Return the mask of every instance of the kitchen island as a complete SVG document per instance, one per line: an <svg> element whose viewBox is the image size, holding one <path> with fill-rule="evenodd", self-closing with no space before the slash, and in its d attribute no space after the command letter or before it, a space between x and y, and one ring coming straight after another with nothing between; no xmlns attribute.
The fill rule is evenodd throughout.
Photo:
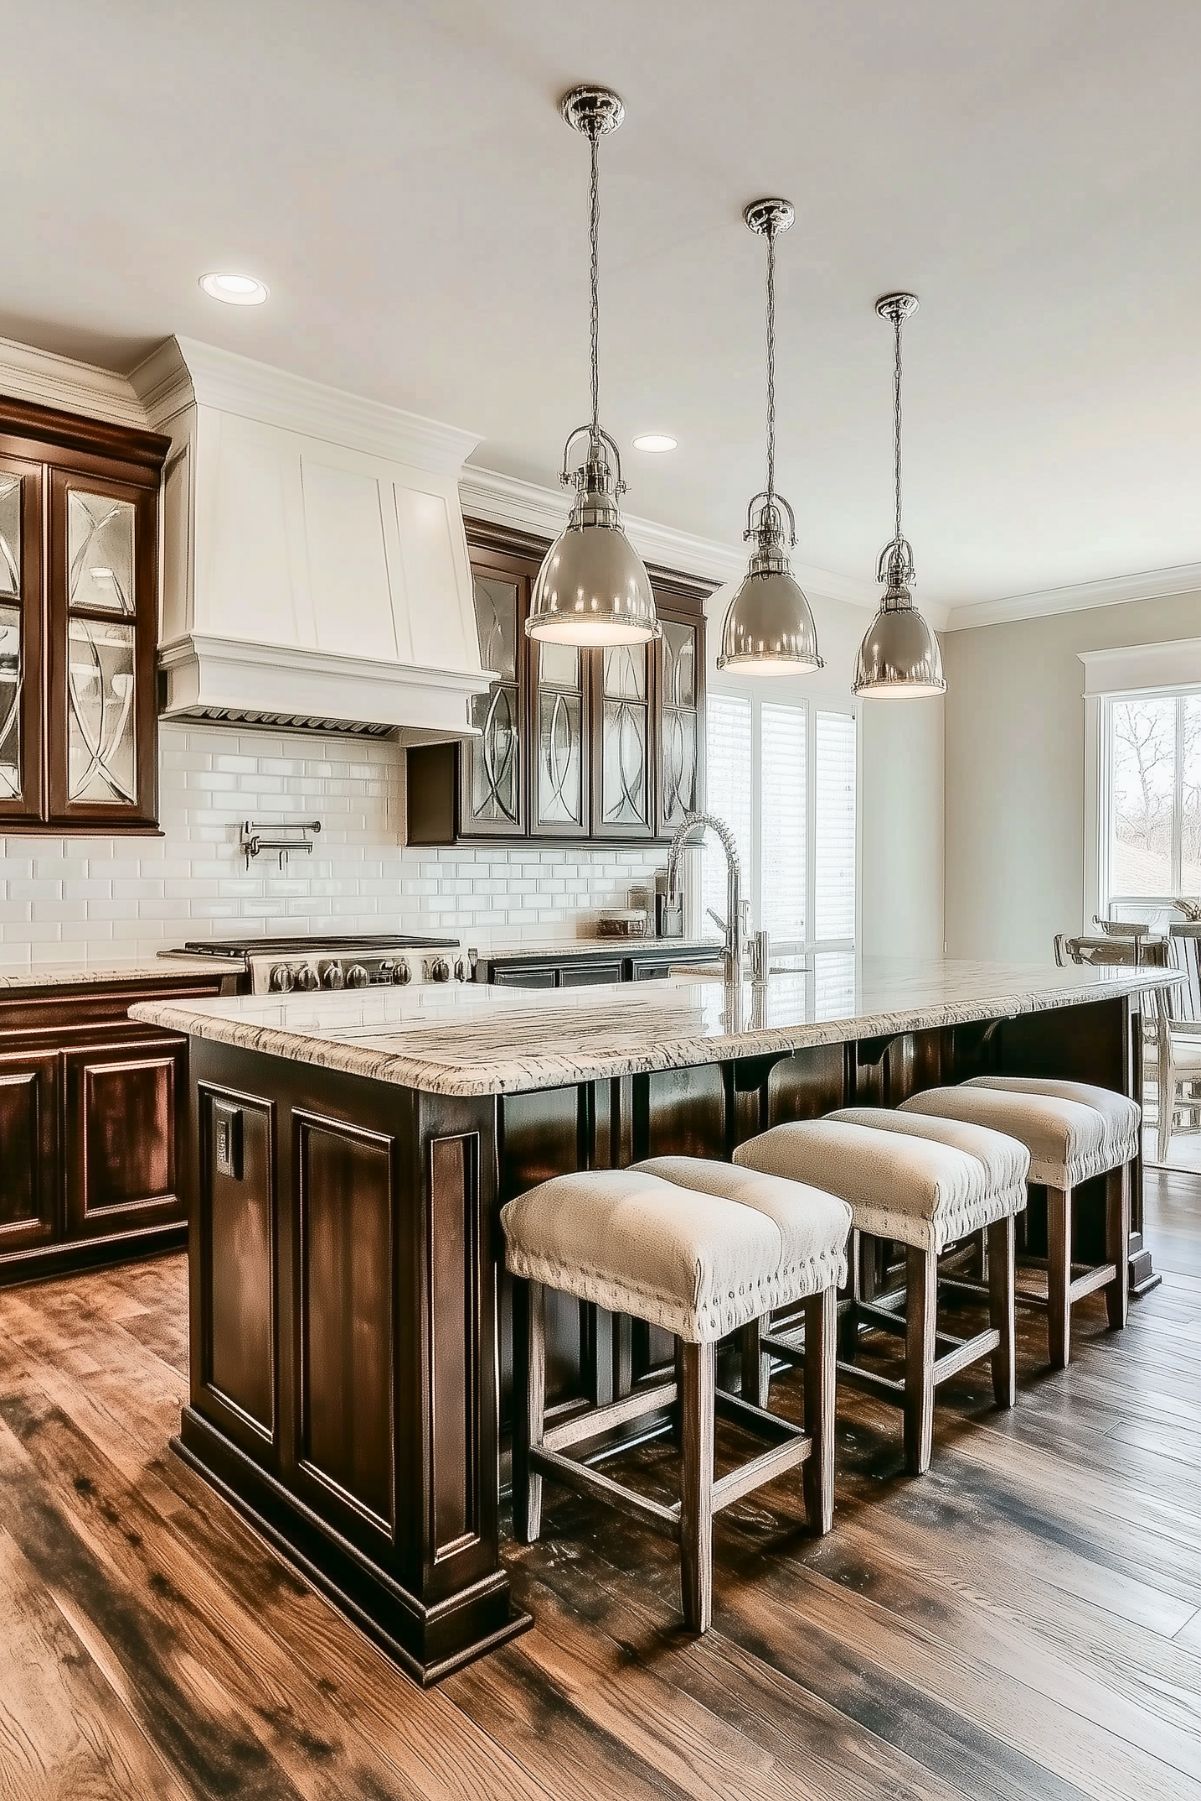
<svg viewBox="0 0 1201 1801"><path fill-rule="evenodd" d="M498 1550L498 1487L512 1361L509 1310L497 1273L500 1205L552 1174L671 1153L727 1158L737 1143L781 1120L817 1116L843 1104L893 1104L922 1088L991 1070L1078 1078L1141 1097L1141 992L1179 980L1172 972L874 960L829 954L808 970L735 991L693 974L654 984L530 993L481 985L139 1004L135 1017L191 1039L191 1392L175 1448L417 1679L429 1682L522 1629ZM549 1401L554 1415L620 1396L657 1377L673 1352L663 1333L563 1296L548 1319ZM1155 1280L1142 1236L1141 1168L1135 1165L1130 1259L1135 1292ZM1090 1183L1079 1190L1080 1251L1103 1214Z"/></svg>

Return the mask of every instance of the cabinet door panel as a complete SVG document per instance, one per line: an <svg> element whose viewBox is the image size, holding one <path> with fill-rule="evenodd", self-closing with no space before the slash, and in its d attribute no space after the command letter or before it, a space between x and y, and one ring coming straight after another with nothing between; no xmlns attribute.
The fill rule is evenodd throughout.
<svg viewBox="0 0 1201 1801"><path fill-rule="evenodd" d="M661 619L663 635L658 648L658 678L657 832L661 835L671 835L686 812L703 808L703 641L701 627L693 620L665 616Z"/></svg>
<svg viewBox="0 0 1201 1801"><path fill-rule="evenodd" d="M36 465L0 456L0 822L38 816L42 797L42 775L40 751L42 636L40 530L41 471Z"/></svg>
<svg viewBox="0 0 1201 1801"><path fill-rule="evenodd" d="M623 979L623 964L619 958L602 964L573 965L565 962L559 973L559 987L569 987L617 983Z"/></svg>
<svg viewBox="0 0 1201 1801"><path fill-rule="evenodd" d="M66 1053L67 1228L73 1236L90 1236L168 1223L186 1216L177 1186L177 1145L184 1129L186 1040L171 1038L158 1041L72 1050Z"/></svg>
<svg viewBox="0 0 1201 1801"><path fill-rule="evenodd" d="M471 721L479 736L464 742L460 765L460 830L470 836L521 836L525 830L525 753L523 747L526 734L524 610L525 578L503 567L473 566L475 620L482 664L497 676L487 694L471 699Z"/></svg>
<svg viewBox="0 0 1201 1801"><path fill-rule="evenodd" d="M49 817L53 822L96 826L153 823L156 792L155 640L157 603L155 574L157 495L134 487L60 469L51 471L49 594Z"/></svg>
<svg viewBox="0 0 1201 1801"><path fill-rule="evenodd" d="M585 658L577 646L547 643L534 646L532 663L534 672L533 827L535 833L580 838L587 830L587 698L585 690Z"/></svg>
<svg viewBox="0 0 1201 1801"><path fill-rule="evenodd" d="M599 836L646 837L651 833L651 742L650 659L645 645L611 647L602 652L598 664L599 708L599 740L594 778L596 798L596 830Z"/></svg>
<svg viewBox="0 0 1201 1801"><path fill-rule="evenodd" d="M58 1130L59 1059L54 1052L0 1056L0 1253L24 1249L51 1240L58 1231L60 1207L60 1172Z"/></svg>

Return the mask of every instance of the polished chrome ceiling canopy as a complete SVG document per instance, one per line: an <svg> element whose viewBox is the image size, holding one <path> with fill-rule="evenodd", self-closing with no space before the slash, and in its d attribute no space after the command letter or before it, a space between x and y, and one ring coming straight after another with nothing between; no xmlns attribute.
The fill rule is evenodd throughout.
<svg viewBox="0 0 1201 1801"><path fill-rule="evenodd" d="M547 552L534 585L525 632L535 640L588 646L642 643L658 637L661 632L650 579L622 526L618 501L625 489L617 445L599 422L599 198L598 153L601 138L621 126L625 108L618 95L606 89L582 85L565 94L560 106L565 122L588 139L590 150L590 338L591 414L589 422L569 433L564 448L560 481L575 491L567 526ZM568 468L573 443L584 438L582 461Z"/></svg>
<svg viewBox="0 0 1201 1801"><path fill-rule="evenodd" d="M782 675L807 673L822 667L814 621L808 600L791 571L789 552L796 542L795 517L789 502L775 492L775 240L794 223L795 210L787 200L769 197L750 204L743 213L746 226L767 240L766 323L767 363L767 486L750 501L744 538L755 545L747 571L726 612L718 668L751 675Z"/></svg>
<svg viewBox="0 0 1201 1801"><path fill-rule="evenodd" d="M913 603L911 588L916 576L912 548L902 532L901 395L902 371L901 336L903 322L918 309L918 298L909 292L884 294L875 304L877 315L892 323L894 335L894 536L881 552L877 567L877 579L886 585L878 610L860 645L852 691L858 696L897 699L917 698L944 694L946 689L937 637Z"/></svg>

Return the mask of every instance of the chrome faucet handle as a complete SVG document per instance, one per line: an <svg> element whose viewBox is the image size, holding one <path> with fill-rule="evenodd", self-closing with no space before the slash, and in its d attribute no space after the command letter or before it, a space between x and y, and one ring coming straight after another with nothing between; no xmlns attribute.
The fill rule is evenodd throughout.
<svg viewBox="0 0 1201 1801"><path fill-rule="evenodd" d="M751 980L756 983L766 982L770 972L770 942L769 933L762 928L754 934L751 940Z"/></svg>
<svg viewBox="0 0 1201 1801"><path fill-rule="evenodd" d="M728 927L725 919L717 913L715 909L710 907L706 909L706 915L716 924L723 934L727 931Z"/></svg>

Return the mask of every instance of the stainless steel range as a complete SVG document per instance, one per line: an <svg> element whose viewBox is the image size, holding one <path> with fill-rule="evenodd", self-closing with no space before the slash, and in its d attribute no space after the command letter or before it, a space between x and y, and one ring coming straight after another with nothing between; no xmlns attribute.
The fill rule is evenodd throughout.
<svg viewBox="0 0 1201 1801"><path fill-rule="evenodd" d="M351 989L379 985L416 985L473 980L475 954L465 950L459 940L394 934L241 938L189 942L182 947L190 954L245 960L248 973L246 987L250 993Z"/></svg>

